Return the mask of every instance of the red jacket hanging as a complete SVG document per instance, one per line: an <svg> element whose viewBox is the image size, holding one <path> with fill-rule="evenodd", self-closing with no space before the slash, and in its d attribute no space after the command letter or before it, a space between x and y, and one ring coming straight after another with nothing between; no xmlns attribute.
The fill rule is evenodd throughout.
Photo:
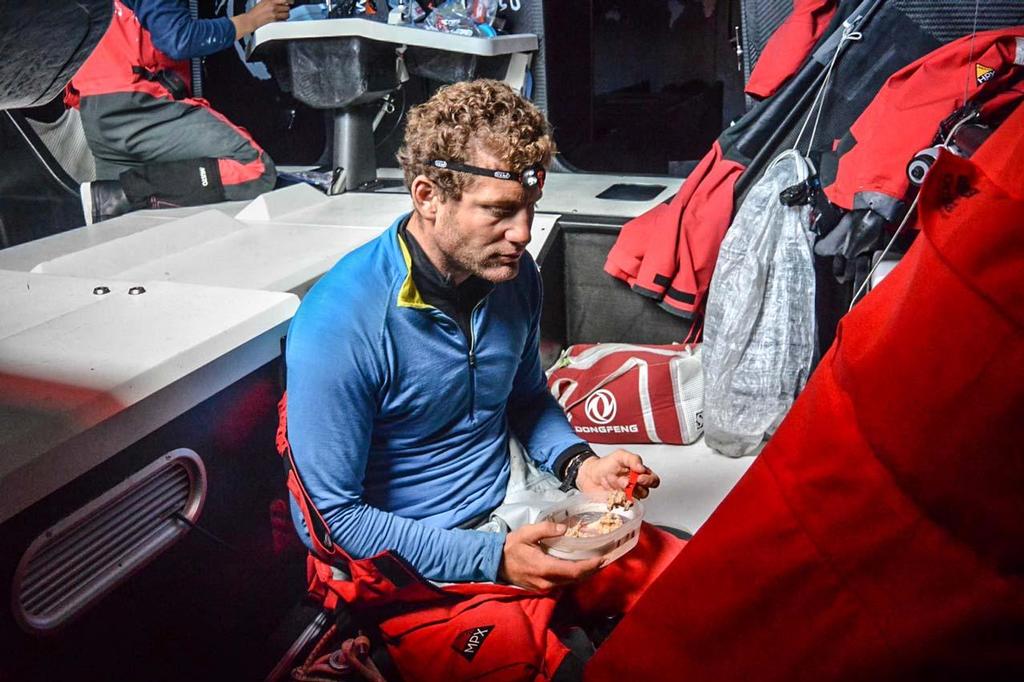
<svg viewBox="0 0 1024 682"><path fill-rule="evenodd" d="M764 47L745 87L745 93L762 100L773 94L800 69L825 31L836 12L838 0L796 0L791 14L774 32Z"/></svg>
<svg viewBox="0 0 1024 682"><path fill-rule="evenodd" d="M608 256L604 268L607 273L627 282L634 291L648 297L661 300L661 306L670 312L688 319L698 319L717 258L719 247L731 220L733 204L733 187L745 167L738 162L723 158L720 144L717 140L710 151L690 174L670 203L661 205L626 223Z"/></svg>
<svg viewBox="0 0 1024 682"><path fill-rule="evenodd" d="M956 40L928 54L893 74L850 129L850 139L841 142L840 150L852 142L853 146L841 156L835 181L824 190L831 202L845 209L871 208L891 220L909 190L906 166L919 150L931 146L940 123L964 104L965 89L968 102L984 100L982 113L991 116L1024 98L1019 81L1024 63L1024 26L982 32Z"/></svg>
<svg viewBox="0 0 1024 682"><path fill-rule="evenodd" d="M779 430L744 477L680 555L623 620L587 666L586 680L795 680L1024 679L1024 514L1024 420L1024 242L1019 225L1024 205L1024 112L1020 106L969 161L943 153L927 177L920 201L923 231L901 264L845 318L838 337ZM969 344L943 344L937 339L969 339Z"/></svg>

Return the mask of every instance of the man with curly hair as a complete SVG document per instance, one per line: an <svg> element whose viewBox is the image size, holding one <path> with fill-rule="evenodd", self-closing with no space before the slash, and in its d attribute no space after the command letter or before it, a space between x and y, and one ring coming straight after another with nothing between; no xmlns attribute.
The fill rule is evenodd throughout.
<svg viewBox="0 0 1024 682"><path fill-rule="evenodd" d="M548 392L538 352L542 281L527 250L535 208L554 149L549 125L540 111L499 81L480 80L448 86L410 113L400 160L413 206L381 236L344 257L305 297L288 334L288 440L304 495L330 534L323 542L340 546L349 557L362 558L392 549L427 579L438 581L501 581L536 590L579 581L600 569L601 557L573 563L546 555L537 543L566 529L550 522L478 530L506 499L511 475L510 436L515 436L535 466L586 492L623 489L632 470L639 475L637 495L643 497L660 482L637 455L623 450L599 458L574 434L560 407ZM313 546L299 506L293 500L293 518L307 544Z"/></svg>

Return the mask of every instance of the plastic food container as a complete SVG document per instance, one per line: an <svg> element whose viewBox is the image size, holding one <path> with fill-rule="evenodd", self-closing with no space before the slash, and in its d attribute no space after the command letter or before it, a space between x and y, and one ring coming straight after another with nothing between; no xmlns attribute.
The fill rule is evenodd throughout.
<svg viewBox="0 0 1024 682"><path fill-rule="evenodd" d="M622 519L622 525L609 533L590 537L559 537L542 539L541 545L549 555L566 560L582 560L595 557L605 557L609 562L618 558L633 548L638 542L641 522L644 515L643 503L635 499L629 509L617 508L611 511ZM570 526L577 517L588 523L596 520L608 512L608 494L589 494L580 493L544 511L539 518Z"/></svg>

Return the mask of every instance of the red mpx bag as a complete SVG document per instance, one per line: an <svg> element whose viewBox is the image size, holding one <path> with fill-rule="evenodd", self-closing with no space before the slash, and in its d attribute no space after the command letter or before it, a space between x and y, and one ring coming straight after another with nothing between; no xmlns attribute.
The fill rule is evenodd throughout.
<svg viewBox="0 0 1024 682"><path fill-rule="evenodd" d="M604 443L652 443L689 444L699 439L703 432L703 406L704 386L699 347L686 345L579 344L569 347L548 372L548 389L563 408L575 432L586 441Z"/></svg>

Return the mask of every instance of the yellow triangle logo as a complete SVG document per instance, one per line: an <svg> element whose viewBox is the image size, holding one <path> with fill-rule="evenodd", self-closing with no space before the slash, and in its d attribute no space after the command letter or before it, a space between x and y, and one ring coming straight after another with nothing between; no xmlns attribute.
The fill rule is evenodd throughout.
<svg viewBox="0 0 1024 682"><path fill-rule="evenodd" d="M995 69L983 65L977 62L975 67L976 71L976 81L979 86L991 79L995 73Z"/></svg>

